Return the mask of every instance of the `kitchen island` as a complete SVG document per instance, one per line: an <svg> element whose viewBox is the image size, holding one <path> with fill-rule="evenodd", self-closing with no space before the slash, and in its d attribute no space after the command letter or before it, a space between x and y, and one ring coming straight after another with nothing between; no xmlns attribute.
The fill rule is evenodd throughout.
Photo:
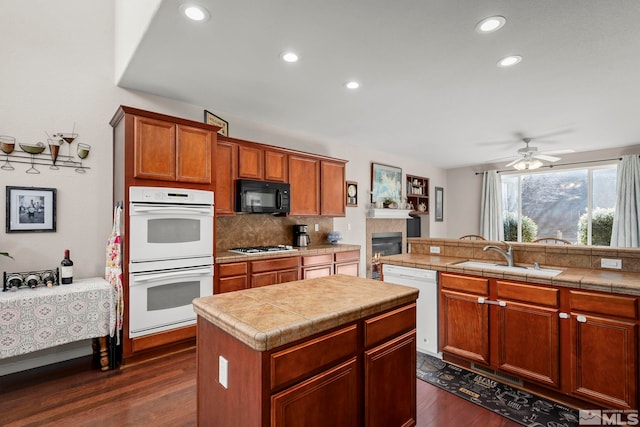
<svg viewBox="0 0 640 427"><path fill-rule="evenodd" d="M415 384L415 302L419 291L414 288L343 275L334 275L221 294L194 300L194 309L198 315L197 336L197 364L198 426L250 426L287 425L324 426L328 425L357 426L415 425L416 407Z"/></svg>

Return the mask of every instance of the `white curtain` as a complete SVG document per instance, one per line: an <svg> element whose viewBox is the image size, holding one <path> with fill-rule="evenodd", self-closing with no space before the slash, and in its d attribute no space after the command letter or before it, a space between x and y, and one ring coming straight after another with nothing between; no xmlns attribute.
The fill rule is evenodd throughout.
<svg viewBox="0 0 640 427"><path fill-rule="evenodd" d="M499 241L504 240L504 231L502 210L502 196L501 192L502 186L498 172L494 170L483 172L483 180L480 217L481 229L480 234L489 240Z"/></svg>
<svg viewBox="0 0 640 427"><path fill-rule="evenodd" d="M640 159L638 155L628 155L623 157L618 167L617 178L617 197L611 239L611 246L622 247L640 247L640 216L639 212L640 204Z"/></svg>

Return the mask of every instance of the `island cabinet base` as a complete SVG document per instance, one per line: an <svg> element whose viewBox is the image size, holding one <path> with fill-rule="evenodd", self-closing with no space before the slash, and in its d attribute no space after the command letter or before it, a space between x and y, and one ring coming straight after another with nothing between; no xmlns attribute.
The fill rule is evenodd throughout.
<svg viewBox="0 0 640 427"><path fill-rule="evenodd" d="M199 426L288 427L296 426L313 427L338 426L344 427L413 426L416 422L416 391L415 374L416 352L415 327L415 303L410 303L265 351L257 351L198 315L197 336L197 413ZM225 374L227 385L223 385Z"/></svg>

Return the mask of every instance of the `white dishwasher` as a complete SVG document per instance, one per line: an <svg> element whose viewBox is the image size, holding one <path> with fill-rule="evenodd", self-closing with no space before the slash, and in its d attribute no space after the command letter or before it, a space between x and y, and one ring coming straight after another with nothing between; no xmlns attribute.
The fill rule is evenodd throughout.
<svg viewBox="0 0 640 427"><path fill-rule="evenodd" d="M416 313L416 346L418 351L440 358L442 358L442 353L438 351L438 295L437 272L431 270L393 265L387 264L383 264L383 280L387 282L414 287L419 289L419 294L416 304L417 308Z"/></svg>

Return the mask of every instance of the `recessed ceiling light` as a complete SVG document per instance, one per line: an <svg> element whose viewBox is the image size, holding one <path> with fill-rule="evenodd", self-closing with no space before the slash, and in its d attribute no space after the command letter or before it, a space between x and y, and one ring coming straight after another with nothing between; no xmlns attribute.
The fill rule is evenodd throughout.
<svg viewBox="0 0 640 427"><path fill-rule="evenodd" d="M293 63L298 61L299 59L298 55L296 53L292 52L286 52L281 55L282 59L286 62Z"/></svg>
<svg viewBox="0 0 640 427"><path fill-rule="evenodd" d="M497 65L500 67L509 67L517 64L521 62L522 61L522 57L518 55L511 55L513 56L508 56L498 61Z"/></svg>
<svg viewBox="0 0 640 427"><path fill-rule="evenodd" d="M181 12L188 18L194 21L202 22L207 20L210 18L210 14L208 10L200 5L190 4L183 4L180 8Z"/></svg>
<svg viewBox="0 0 640 427"><path fill-rule="evenodd" d="M503 27L506 22L505 18L501 16L492 16L484 19L479 22L476 26L476 32L483 34L494 32L498 30Z"/></svg>
<svg viewBox="0 0 640 427"><path fill-rule="evenodd" d="M348 89L355 89L359 88L360 84L356 81L348 81L350 82L346 82L345 85Z"/></svg>

